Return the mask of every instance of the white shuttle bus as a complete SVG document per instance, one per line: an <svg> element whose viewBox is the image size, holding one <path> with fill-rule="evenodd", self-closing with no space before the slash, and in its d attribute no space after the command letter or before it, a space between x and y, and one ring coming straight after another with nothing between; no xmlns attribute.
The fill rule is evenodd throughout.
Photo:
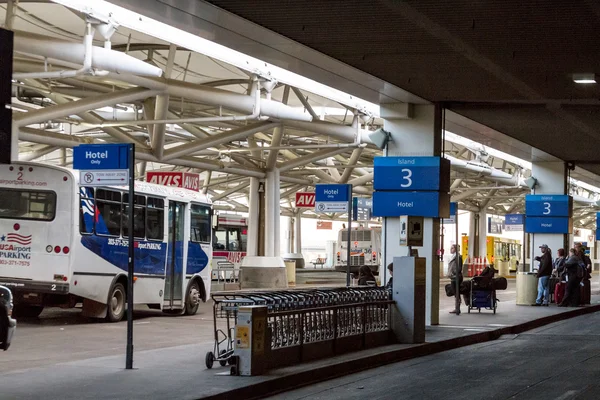
<svg viewBox="0 0 600 400"><path fill-rule="evenodd" d="M357 273L361 266L366 265L376 274L378 273L381 261L381 228L373 228L358 227L352 228L350 239L351 243L350 254L350 265L351 273ZM342 272L346 272L347 264L347 251L348 229L341 229L338 234L335 270Z"/></svg>
<svg viewBox="0 0 600 400"><path fill-rule="evenodd" d="M84 315L118 321L123 317L126 308L128 256L128 192L126 187L79 187L78 177L71 170L32 163L14 163L10 165L0 165L0 284L8 287L14 292L15 314L23 316L38 316L46 306L73 307L82 302ZM205 195L189 190L140 182L136 182L134 202L135 271L134 278L134 304L174 313L196 314L200 301L206 301L210 292L210 264L212 255L211 204Z"/></svg>

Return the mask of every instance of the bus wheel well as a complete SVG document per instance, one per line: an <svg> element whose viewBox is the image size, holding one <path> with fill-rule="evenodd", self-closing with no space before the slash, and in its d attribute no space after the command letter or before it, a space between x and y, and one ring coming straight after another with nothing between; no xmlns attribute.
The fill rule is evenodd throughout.
<svg viewBox="0 0 600 400"><path fill-rule="evenodd" d="M199 276L194 276L190 281L188 284L188 290L189 292L189 287L193 282L197 282L198 285L200 290L200 297L204 303L207 299L206 290L203 279Z"/></svg>
<svg viewBox="0 0 600 400"><path fill-rule="evenodd" d="M128 296L129 295L128 290L128 282L127 275L121 274L114 280L111 286L111 288L117 283L121 283L125 289L126 296Z"/></svg>

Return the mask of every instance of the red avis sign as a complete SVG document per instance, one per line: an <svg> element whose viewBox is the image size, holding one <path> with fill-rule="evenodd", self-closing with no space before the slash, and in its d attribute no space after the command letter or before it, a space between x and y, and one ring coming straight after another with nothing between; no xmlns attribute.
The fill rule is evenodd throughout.
<svg viewBox="0 0 600 400"><path fill-rule="evenodd" d="M147 172L146 177L146 182L167 186L183 188L195 191L199 191L200 187L200 174L180 172Z"/></svg>
<svg viewBox="0 0 600 400"><path fill-rule="evenodd" d="M297 208L314 208L315 206L315 193L301 192L297 192L296 195L296 201L295 203Z"/></svg>

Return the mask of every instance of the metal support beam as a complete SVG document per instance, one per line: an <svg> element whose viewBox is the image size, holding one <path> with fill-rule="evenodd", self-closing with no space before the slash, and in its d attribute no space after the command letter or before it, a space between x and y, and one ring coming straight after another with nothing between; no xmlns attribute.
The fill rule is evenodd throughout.
<svg viewBox="0 0 600 400"><path fill-rule="evenodd" d="M298 88L294 87L292 87L292 89L294 93L300 101L307 111L313 118L313 120L317 120L321 119L319 117L308 102L307 98L305 98L303 94Z"/></svg>
<svg viewBox="0 0 600 400"><path fill-rule="evenodd" d="M222 192L212 197L211 201L217 201L229 196L230 195L234 193L238 192L247 187L250 185L250 181L246 181L236 186Z"/></svg>
<svg viewBox="0 0 600 400"><path fill-rule="evenodd" d="M360 148L355 149L352 154L347 164L350 165L355 165L358 161L364 149L362 147L358 147ZM354 167L350 167L345 169L340 179L339 178L339 183L347 183L354 169Z"/></svg>
<svg viewBox="0 0 600 400"><path fill-rule="evenodd" d="M150 97L157 95L159 91L142 88L131 88L94 97L92 97L73 102L46 107L38 110L17 115L14 120L18 127L22 127L55 119L71 115L78 114L99 108L114 105L120 103L127 103Z"/></svg>
<svg viewBox="0 0 600 400"><path fill-rule="evenodd" d="M283 128L279 126L274 129L271 141L270 147L279 147L283 136ZM278 151L272 150L269 154L267 161L267 169L269 170L275 168L277 163Z"/></svg>
<svg viewBox="0 0 600 400"><path fill-rule="evenodd" d="M323 150L288 161L280 164L279 168L281 172L284 172L297 167L316 161L320 160L348 151L347 148L338 148L331 150Z"/></svg>
<svg viewBox="0 0 600 400"><path fill-rule="evenodd" d="M152 139L152 148L154 153L159 160L162 160L164 151L166 124L162 123L158 123L154 125ZM169 95L164 94L156 96L155 117L158 120L162 120L166 119L168 113L169 99Z"/></svg>
<svg viewBox="0 0 600 400"><path fill-rule="evenodd" d="M363 176L350 180L348 183L352 184L354 186L363 185L373 180L374 176L374 173L369 173Z"/></svg>
<svg viewBox="0 0 600 400"><path fill-rule="evenodd" d="M189 154L194 152L234 141L243 139L258 132L269 130L279 125L271 122L260 122L258 123L241 127L218 135L214 135L205 139L200 139L191 143L185 144L169 149L165 151L162 161L166 161Z"/></svg>
<svg viewBox="0 0 600 400"><path fill-rule="evenodd" d="M48 145L41 148L30 153L23 154L19 157L20 161L33 161L43 156L53 152L60 148L59 147L50 145Z"/></svg>

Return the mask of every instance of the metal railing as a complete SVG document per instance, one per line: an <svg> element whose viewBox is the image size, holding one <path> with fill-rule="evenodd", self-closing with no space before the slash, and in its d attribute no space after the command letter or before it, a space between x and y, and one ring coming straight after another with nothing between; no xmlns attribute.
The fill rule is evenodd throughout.
<svg viewBox="0 0 600 400"><path fill-rule="evenodd" d="M351 351L387 344L393 341L391 333L391 291L381 287L346 287L342 288L323 288L306 290L262 291L242 291L213 294L215 323L216 331L218 318L227 318L227 327L235 325L238 307L246 305L263 305L267 307L267 320L271 368L295 363L311 359L320 358ZM228 328L229 340L233 343L233 330ZM216 354L220 354L220 349L215 348Z"/></svg>

